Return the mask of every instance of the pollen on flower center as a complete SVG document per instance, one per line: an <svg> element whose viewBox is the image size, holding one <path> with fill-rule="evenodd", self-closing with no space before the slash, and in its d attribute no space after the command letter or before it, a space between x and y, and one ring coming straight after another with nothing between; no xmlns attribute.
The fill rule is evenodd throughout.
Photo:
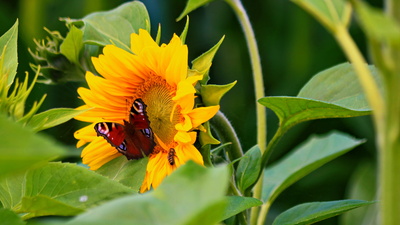
<svg viewBox="0 0 400 225"><path fill-rule="evenodd" d="M150 122L150 126L155 134L160 138L162 142L168 145L173 143L176 132L175 126L179 121L181 116L179 108L175 106L175 101L172 100L176 91L176 88L169 85L164 79L159 76L153 75L148 78L135 92L135 97L132 99L141 98L147 106L147 112L148 118Z"/></svg>

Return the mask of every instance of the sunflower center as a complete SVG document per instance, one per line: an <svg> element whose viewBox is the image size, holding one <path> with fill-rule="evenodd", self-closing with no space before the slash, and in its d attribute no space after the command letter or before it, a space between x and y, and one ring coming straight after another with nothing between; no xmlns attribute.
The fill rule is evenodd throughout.
<svg viewBox="0 0 400 225"><path fill-rule="evenodd" d="M171 145L173 143L176 132L175 125L179 122L180 118L180 111L178 107L176 107L175 103L172 99L177 89L168 84L163 78L154 75L149 78L137 89L135 94L134 99L141 98L147 106L147 112L148 118L150 122L150 126L155 134L161 141L167 145Z"/></svg>

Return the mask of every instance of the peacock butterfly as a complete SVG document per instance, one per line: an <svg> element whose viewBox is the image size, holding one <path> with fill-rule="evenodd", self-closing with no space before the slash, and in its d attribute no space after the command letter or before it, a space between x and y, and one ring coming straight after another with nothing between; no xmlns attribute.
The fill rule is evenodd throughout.
<svg viewBox="0 0 400 225"><path fill-rule="evenodd" d="M134 159L138 159L148 155L152 152L155 145L153 132L150 126L150 122L148 119L146 109L147 105L140 99L135 99L130 109L129 122L125 120L123 125L118 123L110 122L102 122L95 124L94 128L98 136L102 136L104 138L114 147L121 153L126 156L127 160Z"/></svg>

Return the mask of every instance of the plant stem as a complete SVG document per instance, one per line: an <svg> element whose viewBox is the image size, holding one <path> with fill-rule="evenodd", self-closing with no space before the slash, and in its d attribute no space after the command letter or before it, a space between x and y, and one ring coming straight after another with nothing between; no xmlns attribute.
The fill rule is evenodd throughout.
<svg viewBox="0 0 400 225"><path fill-rule="evenodd" d="M239 0L225 0L230 4L237 16L240 22L244 32L248 47L250 56L251 64L253 72L253 77L255 89L255 95L256 99L264 98L264 84L263 80L261 64L257 44L253 30L249 19L243 6ZM257 142L262 154L265 150L266 146L266 111L265 107L259 104L256 104L257 118Z"/></svg>
<svg viewBox="0 0 400 225"><path fill-rule="evenodd" d="M340 45L349 60L353 65L355 69L357 75L369 103L369 104L373 111L373 115L376 128L377 132L383 131L384 126L385 112L385 108L384 99L381 92L379 90L377 84L372 75L365 60L351 37L347 30L345 26L338 26L336 30L332 33ZM379 138L378 143L380 143L384 140L380 139Z"/></svg>
<svg viewBox="0 0 400 225"><path fill-rule="evenodd" d="M398 22L400 22L400 1L398 0L387 0L384 2L386 14L391 17L395 19Z"/></svg>
<svg viewBox="0 0 400 225"><path fill-rule="evenodd" d="M379 214L379 224L396 225L400 220L400 216L399 212L400 208L400 165L398 161L400 157L400 101L398 93L400 86L400 65L395 63L393 66L387 65L384 60L381 70L386 82L387 95L385 132L378 132L377 135L383 136L384 140L379 146L379 173L378 177L380 205ZM398 23L400 23L400 0L385 0L385 11L387 16L392 18ZM387 44L378 52L376 50L374 56L387 54L393 62L399 62L400 58L400 47L393 45Z"/></svg>
<svg viewBox="0 0 400 225"><path fill-rule="evenodd" d="M216 115L211 119L210 124L214 130L221 140L223 142L229 142L233 143L226 148L229 148L228 153L229 159L232 161L239 158L243 156L243 152L238 138L234 129L227 118L226 117L221 111L218 111Z"/></svg>
<svg viewBox="0 0 400 225"><path fill-rule="evenodd" d="M255 95L256 99L264 98L264 85L262 73L261 63L256 40L250 21L244 8L240 0L225 0L231 6L235 13L241 25L244 32L249 51L253 74L253 79L255 90ZM267 143L266 138L267 124L266 115L266 111L265 107L260 104L256 103L257 121L257 143L259 147L262 154L264 155L266 148ZM262 189L262 175L256 185L253 197L259 199L261 198L261 194L260 190ZM251 211L250 224L256 224L258 214L260 207L253 207Z"/></svg>

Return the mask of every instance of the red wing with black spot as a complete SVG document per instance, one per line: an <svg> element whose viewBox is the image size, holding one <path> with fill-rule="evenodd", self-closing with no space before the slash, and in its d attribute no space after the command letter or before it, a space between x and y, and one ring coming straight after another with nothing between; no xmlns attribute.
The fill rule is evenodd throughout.
<svg viewBox="0 0 400 225"><path fill-rule="evenodd" d="M149 155L153 150L155 145L153 132L150 126L150 122L147 117L146 108L147 107L141 99L136 99L133 103L130 111L129 122L124 121L124 125L116 123L110 122L102 122L95 124L94 128L98 136L102 136L104 138L114 147L121 153L127 157L127 159L137 159L142 158Z"/></svg>

